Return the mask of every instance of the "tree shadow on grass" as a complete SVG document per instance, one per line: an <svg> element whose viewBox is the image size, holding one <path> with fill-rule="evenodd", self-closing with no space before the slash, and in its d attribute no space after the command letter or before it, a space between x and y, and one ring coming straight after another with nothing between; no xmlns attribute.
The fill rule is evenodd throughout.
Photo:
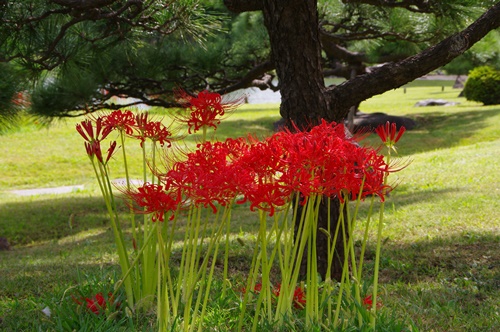
<svg viewBox="0 0 500 332"><path fill-rule="evenodd" d="M388 202L392 204L393 203L399 208L406 206L429 202L437 203L440 200L445 200L449 199L448 194L455 194L460 191L460 188L452 187L440 189L419 189L418 191L414 191L406 192L405 188L410 188L412 185L401 185L396 188L394 192L390 194Z"/></svg>
<svg viewBox="0 0 500 332"><path fill-rule="evenodd" d="M434 150L440 148L448 148L459 145L461 141L472 137L479 131L489 125L490 118L500 115L500 108L490 109L459 112L452 112L439 111L428 113L414 113L407 115L417 123L415 130L406 132L403 138L398 144L398 151L403 156Z"/></svg>
<svg viewBox="0 0 500 332"><path fill-rule="evenodd" d="M423 239L412 243L386 243L383 248L380 264L379 283L389 292L382 295L388 306L397 311L402 310L412 318L422 330L449 331L497 331L500 326L498 315L498 298L500 294L500 234L495 232L468 232L464 233L447 234L432 240ZM372 267L374 254L371 248L368 266Z"/></svg>
<svg viewBox="0 0 500 332"><path fill-rule="evenodd" d="M484 287L490 290L495 289L500 290L500 234L493 232L473 232L470 231L456 234L445 234L441 237L431 240L423 239L419 241L410 243L388 243L384 246L381 264L381 281L385 283L392 283L402 281L408 283L427 281L439 282L443 277L448 279L469 277L474 279Z"/></svg>
<svg viewBox="0 0 500 332"><path fill-rule="evenodd" d="M102 198L98 197L88 197L64 196L55 198L51 197L22 198L19 201L0 204L1 212L0 224L2 231L1 236L6 237L11 245L22 245L29 244L34 242L54 240L86 230L98 227L102 227L109 224L109 218Z"/></svg>
<svg viewBox="0 0 500 332"><path fill-rule="evenodd" d="M11 246L22 246L36 243L38 245L44 242L51 242L77 235L81 233L98 229L106 229L111 233L110 219L102 197L62 196L40 197L33 198L29 197L21 198L17 201L0 204L0 236L7 238ZM246 229L257 229L259 223L258 214L250 211L247 203L242 205L234 205L233 210L233 221L236 226L232 230L233 234ZM130 209L120 197L116 202L122 228L126 234L130 231L131 222ZM188 211L182 211L179 216L175 238L181 241L184 237L183 232L185 228L185 217ZM138 223L143 219L142 215L136 213L135 218ZM207 213L211 214L212 209L207 209ZM111 237L111 242L115 241Z"/></svg>

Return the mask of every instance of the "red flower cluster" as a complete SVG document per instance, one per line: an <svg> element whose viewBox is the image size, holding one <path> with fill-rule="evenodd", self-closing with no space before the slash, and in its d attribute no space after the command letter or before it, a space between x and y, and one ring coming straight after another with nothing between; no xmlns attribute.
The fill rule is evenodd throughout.
<svg viewBox="0 0 500 332"><path fill-rule="evenodd" d="M84 138L86 151L89 157L92 158L96 157L102 164L106 164L114 153L116 146L116 142L111 142L108 151L107 155L106 160L103 159L101 147L101 142L112 132L112 128L103 124L103 118L98 118L95 122L95 134L94 131L94 123L89 120L82 121L81 123L76 125L76 129L80 135Z"/></svg>
<svg viewBox="0 0 500 332"><path fill-rule="evenodd" d="M181 104L189 110L189 112L180 113L178 119L188 125L188 133L194 133L204 127L213 127L215 130L221 119L227 112L235 109L240 104L241 100L233 100L229 101L224 99L219 93L212 93L206 90L199 92L197 97L192 96L180 89L177 93L178 98Z"/></svg>
<svg viewBox="0 0 500 332"><path fill-rule="evenodd" d="M299 309L303 309L305 307L306 301L306 296L303 288L301 287L297 287L294 292L293 298L294 300L294 304L295 308Z"/></svg>
<svg viewBox="0 0 500 332"><path fill-rule="evenodd" d="M86 298L82 299L84 300L86 304L86 308L91 312L97 315L103 313L106 308L107 304L110 305L114 304L114 299L112 293L110 293L112 292L108 293L108 299L106 300L103 294L104 293L98 293L94 296L90 298ZM82 305L82 302L74 297L73 296L73 301L79 305ZM116 303L116 308L118 308L120 303Z"/></svg>
<svg viewBox="0 0 500 332"><path fill-rule="evenodd" d="M76 125L76 129L78 132L87 142L100 141L104 140L111 132L112 128L108 126L103 126L103 122L102 118L98 118L95 122L95 135L94 132L94 123L90 120L85 120L80 123Z"/></svg>
<svg viewBox="0 0 500 332"><path fill-rule="evenodd" d="M306 295L304 290L302 286L298 286L294 291L293 298L293 306L297 309L304 309L306 304ZM278 284L272 289L272 293L273 293L275 297L280 297L280 292L281 286L282 285ZM261 283L257 283L254 287L254 292L255 294L259 294L262 290L262 285ZM247 289L243 289L243 293L245 293Z"/></svg>
<svg viewBox="0 0 500 332"><path fill-rule="evenodd" d="M121 131L130 137L138 138L141 142L141 147L147 138L158 143L162 146L166 143L169 147L172 140L172 134L165 125L162 124L161 121L153 121L148 118L148 113L143 113L136 116L130 111L126 111L116 110L107 115L101 116L93 120L85 120L76 125L76 129L85 140L85 147L88 155L92 158L95 156L101 163L106 164L114 153L116 148L116 142L111 142L107 154L106 159L102 158L101 143L113 130Z"/></svg>
<svg viewBox="0 0 500 332"><path fill-rule="evenodd" d="M303 203L312 195L322 195L333 197L354 199L358 197L362 199L368 195L378 195L382 201L390 188L383 185L384 178L391 170L377 150L359 146L345 136L344 126L340 124L323 122L308 132L280 132L264 141L258 141L251 137L244 139L230 139L224 142L207 142L199 145L196 151L187 154L185 160L174 163L170 170L161 177L166 190L165 197L174 197L177 204L166 204L155 202L153 195L145 201L146 189L135 195L129 195L149 212L157 213L160 217L169 208L176 208L182 196L194 204L210 207L216 212L216 204L224 206L241 196L237 203L249 202L251 209L261 209L273 215L276 210L288 203L294 192L299 192L304 199ZM157 187L154 192L157 196L161 188Z"/></svg>
<svg viewBox="0 0 500 332"><path fill-rule="evenodd" d="M187 154L185 161L175 163L171 169L164 178L169 188L175 189L179 190L196 205L201 204L206 207L210 206L215 212L216 208L214 204L217 203L224 206L230 203L238 193L238 185L241 180L239 177L243 175L238 173L229 160L230 156L226 144L218 142L215 143L207 142L205 144L199 145L197 150L191 153Z"/></svg>
<svg viewBox="0 0 500 332"><path fill-rule="evenodd" d="M170 191L166 190L163 186L155 184L146 183L141 187L137 188L137 191L127 191L126 193L136 204L145 209L136 209L137 214L138 213L148 214L153 213L152 221L164 221L164 214L170 211L175 211L180 203L181 201L180 192ZM171 215L170 219L173 219L174 215Z"/></svg>
<svg viewBox="0 0 500 332"><path fill-rule="evenodd" d="M182 197L196 205L210 207L216 212L216 204L224 206L233 202L239 197L238 203L249 202L252 210L261 209L272 215L280 208L287 204L294 193L300 193L304 204L311 195L355 199L377 194L382 201L390 188L384 185L384 178L391 170L377 150L359 146L346 135L344 125L324 121L309 131L285 131L277 133L263 142L252 137L236 139L229 139L224 142L208 142L198 145L198 150L187 154L184 161L175 162L166 173L161 175L162 184L157 186L147 184L136 192L127 192L146 213L155 213L154 220L163 221L165 212L177 210ZM172 133L159 121L152 121L146 112L135 116L129 111L115 111L110 114L96 119L95 126L89 119L77 125L77 130L86 141L85 146L90 157L96 156L104 164L108 162L116 147L116 142L112 142L104 160L99 143L113 130L120 130L130 136L141 139L141 146L146 139L170 146ZM196 98L181 92L181 96L192 113L186 123L195 131L204 126L215 126L217 119L236 105L223 103L220 95L203 90ZM404 128L396 134L396 127L387 125L378 131L386 140L394 143L400 139Z"/></svg>
<svg viewBox="0 0 500 332"><path fill-rule="evenodd" d="M141 148L146 139L150 139L154 142L159 142L162 147L167 143L167 147L171 147L172 136L172 132L160 121L156 121L149 119L148 113L143 113L136 116L136 128L138 134L133 136L137 138L141 141Z"/></svg>
<svg viewBox="0 0 500 332"><path fill-rule="evenodd" d="M104 126L108 127L109 129L114 130L124 131L128 135L132 135L136 127L136 122L135 115L130 111L126 111L116 110L111 113L103 118Z"/></svg>
<svg viewBox="0 0 500 332"><path fill-rule="evenodd" d="M304 309L306 304L306 295L303 286L299 286L295 288L293 296L293 304L296 309ZM281 285L279 283L273 290L273 293L277 298L280 294Z"/></svg>
<svg viewBox="0 0 500 332"><path fill-rule="evenodd" d="M345 130L343 124L328 123L323 120L320 125L314 127L311 131L294 133L284 132L277 134L284 151L287 168L283 174L282 179L292 187L294 191L298 191L306 198L313 194L331 197L338 197L341 201L344 197L355 198L360 194L362 198L374 194L378 195L384 200L383 189L383 179L389 170L389 166L385 164L383 156L378 154L376 150L359 146L354 143L351 138L346 137Z"/></svg>
<svg viewBox="0 0 500 332"><path fill-rule="evenodd" d="M363 300L363 304L367 309L371 309L373 305L372 295L367 295ZM383 303L378 300L376 306L377 309L380 309L383 305Z"/></svg>

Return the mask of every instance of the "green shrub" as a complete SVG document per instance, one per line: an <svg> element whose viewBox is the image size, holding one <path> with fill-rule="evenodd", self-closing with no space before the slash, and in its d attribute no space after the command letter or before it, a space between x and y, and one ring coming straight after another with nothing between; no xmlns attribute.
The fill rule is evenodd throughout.
<svg viewBox="0 0 500 332"><path fill-rule="evenodd" d="M485 105L493 105L500 104L500 72L489 66L482 66L471 70L468 77L463 92L467 100L482 102Z"/></svg>

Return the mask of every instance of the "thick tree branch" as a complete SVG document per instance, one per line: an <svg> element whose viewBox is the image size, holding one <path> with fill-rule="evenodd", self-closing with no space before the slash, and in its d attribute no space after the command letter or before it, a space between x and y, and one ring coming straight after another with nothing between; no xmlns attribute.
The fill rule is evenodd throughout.
<svg viewBox="0 0 500 332"><path fill-rule="evenodd" d="M220 90L218 92L222 94L228 93L236 90L255 86L261 88L261 84L256 84L255 80L262 80L262 79L266 73L274 69L274 66L271 61L267 61L260 64L252 69L242 78L238 82ZM268 88L272 88L269 85Z"/></svg>
<svg viewBox="0 0 500 332"><path fill-rule="evenodd" d="M333 58L337 59L342 60L349 63L356 63L367 62L368 59L365 53L357 52L350 51L345 48L340 46L334 42L331 38L328 38L328 35L321 33L320 35L322 46L323 51L326 53L329 58Z"/></svg>
<svg viewBox="0 0 500 332"><path fill-rule="evenodd" d="M373 62L373 59L369 59L366 53L360 52L349 51L349 50L335 43L333 39L328 37L330 35L321 34L322 49L326 54L329 58L337 59L351 64L358 63L362 63ZM378 63L382 63L402 60L404 57L398 54L391 54L384 56L380 56L376 59Z"/></svg>
<svg viewBox="0 0 500 332"><path fill-rule="evenodd" d="M492 30L500 27L500 2L491 8L472 24L462 31L449 37L435 45L414 56L409 57L397 63L390 63L380 67L367 74L359 76L327 90L328 98L331 104L330 109L335 110L336 114L331 116L338 120L346 116L350 107L375 95L397 88L446 64L470 48ZM341 96L351 96L345 99Z"/></svg>

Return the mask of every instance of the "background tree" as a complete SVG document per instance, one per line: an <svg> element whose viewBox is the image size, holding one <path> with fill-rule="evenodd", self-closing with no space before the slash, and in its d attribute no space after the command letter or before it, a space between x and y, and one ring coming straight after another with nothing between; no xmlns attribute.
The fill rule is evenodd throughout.
<svg viewBox="0 0 500 332"><path fill-rule="evenodd" d="M220 0L142 1L134 0L89 0L85 1L59 0L42 1L28 0L20 2L2 0L0 4L0 62L7 62L24 74L21 81L27 82L32 95L32 112L46 116L74 116L104 108L119 108L123 106L112 104L116 97L129 97L128 106L142 103L147 105L169 107L178 105L170 93L181 81L184 89L193 93L206 88L221 93L225 93L248 87L278 90L276 83L276 65L270 58L270 41L261 10L243 11L241 3L249 9L255 9L257 1L227 1L228 5L237 8L236 13L230 14ZM324 76L336 75L347 79L371 71L375 65L399 60L417 53L467 24L492 5L493 1L322 1L318 5L318 38L316 44L321 45L319 63ZM479 51L475 59L497 59L491 53Z"/></svg>

